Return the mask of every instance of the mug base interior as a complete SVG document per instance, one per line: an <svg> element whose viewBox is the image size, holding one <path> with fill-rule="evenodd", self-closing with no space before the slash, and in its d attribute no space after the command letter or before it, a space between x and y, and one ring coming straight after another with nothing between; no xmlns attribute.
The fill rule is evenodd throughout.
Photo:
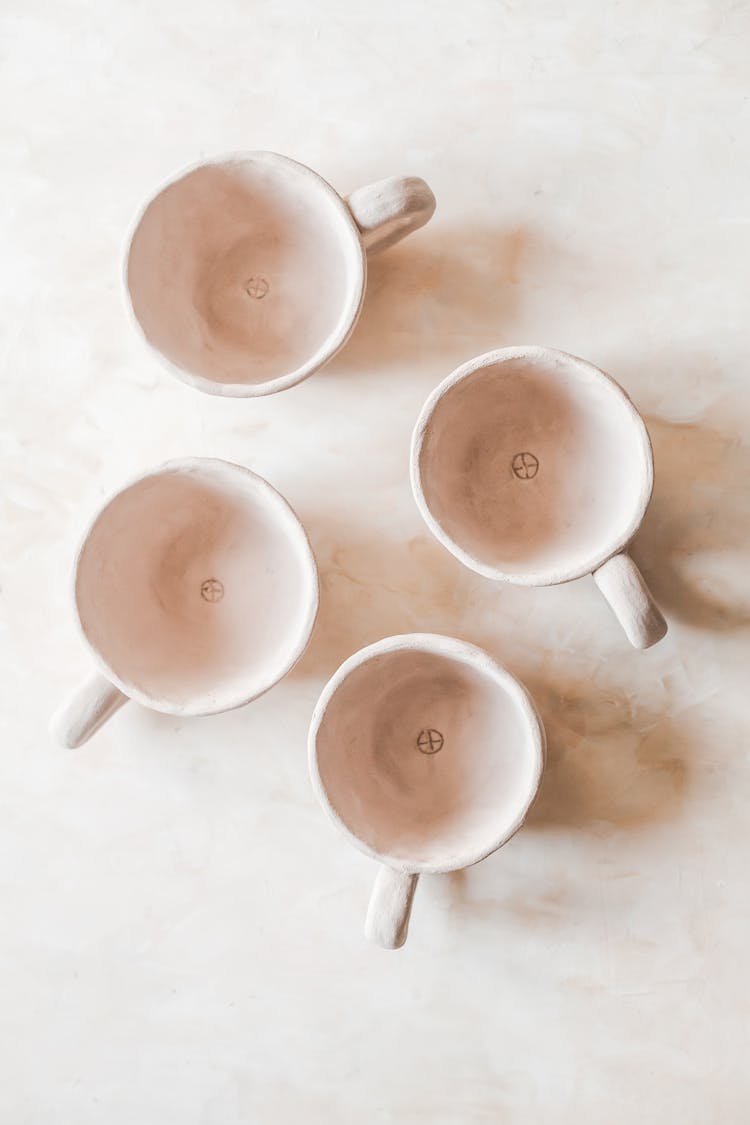
<svg viewBox="0 0 750 1125"><path fill-rule="evenodd" d="M126 279L132 310L147 339L175 368L219 393L231 393L232 387L254 393L299 381L329 358L346 338L356 318L364 284L363 250L351 216L332 188L307 168L277 155L260 153L196 167L168 185L149 203L139 221L130 244Z"/></svg>
<svg viewBox="0 0 750 1125"><path fill-rule="evenodd" d="M199 714L228 709L261 694L286 672L307 645L317 605L317 574L305 533L288 505L265 481L240 468L210 461L162 471L142 479L118 494L98 516L83 545L76 569L76 605L83 634L116 683L133 696L159 710Z"/></svg>
<svg viewBox="0 0 750 1125"><path fill-rule="evenodd" d="M651 453L643 422L620 388L592 366L559 353L538 349L489 362L455 381L436 401L424 430L418 454L418 482L435 531L462 560L490 576L541 585L587 573L628 542L640 522L651 491Z"/></svg>
<svg viewBox="0 0 750 1125"><path fill-rule="evenodd" d="M519 685L499 679L489 671L440 652L397 649L372 656L353 669L337 687L327 705L314 739L319 781L333 813L357 841L380 858L409 870L451 870L475 861L502 843L519 824L538 787L540 755L535 729L519 702Z"/></svg>

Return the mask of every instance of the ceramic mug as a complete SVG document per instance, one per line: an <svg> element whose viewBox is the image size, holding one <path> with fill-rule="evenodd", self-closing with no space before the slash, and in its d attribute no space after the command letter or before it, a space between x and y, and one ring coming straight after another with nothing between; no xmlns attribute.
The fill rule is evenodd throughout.
<svg viewBox="0 0 750 1125"><path fill-rule="evenodd" d="M503 845L520 827L539 787L544 764L545 740L542 723L528 694L518 681L480 648L443 635L413 634L391 637L364 648L344 662L324 688L314 712L309 733L309 761L313 787L324 809L353 845L381 863L371 898L365 928L368 938L386 948L399 948L405 941L418 875L454 871L478 862Z"/></svg>
<svg viewBox="0 0 750 1125"><path fill-rule="evenodd" d="M390 178L359 189L345 200L313 170L284 156L263 151L237 154L190 167L173 177L139 213L127 243L124 276L126 299L137 326L174 375L198 389L216 395L242 397L266 395L296 385L328 362L347 341L359 316L366 284L367 253L384 249L424 225L435 211L435 198L426 183L417 177Z"/></svg>
<svg viewBox="0 0 750 1125"><path fill-rule="evenodd" d="M264 693L289 671L307 646L318 610L318 571L305 531L289 504L266 480L247 469L221 460L197 458L169 462L128 484L101 509L86 534L75 561L73 591L76 616L84 640L98 668L59 709L51 723L52 734L67 747L80 746L129 698L156 710L182 716L211 714L239 707Z"/></svg>
<svg viewBox="0 0 750 1125"><path fill-rule="evenodd" d="M463 364L432 392L422 410L413 433L410 469L414 495L421 514L435 537L467 567L496 580L531 586L551 585L591 573L633 645L644 649L662 639L668 627L627 549L640 525L653 491L653 456L645 423L624 390L608 375L582 359L548 348L529 346L497 349Z"/></svg>

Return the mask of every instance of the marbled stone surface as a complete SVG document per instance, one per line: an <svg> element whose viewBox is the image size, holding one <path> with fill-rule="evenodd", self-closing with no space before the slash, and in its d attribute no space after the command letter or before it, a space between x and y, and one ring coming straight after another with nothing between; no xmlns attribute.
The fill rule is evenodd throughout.
<svg viewBox="0 0 750 1125"><path fill-rule="evenodd" d="M2 404L2 731L0 791L1 1122L5 1125L381 1125L745 1123L750 1113L748 936L748 739L749 321L750 6L715 2L616 3L354 2L123 4L7 0L0 19ZM218 717L180 721L129 705L84 749L63 753L46 735L48 713L88 666L67 603L67 570L78 535L99 501L126 477L161 460L195 453L245 462L285 492L308 528L323 576L320 622L308 652L289 679L251 707ZM439 200L433 223L373 263L363 319L345 352L306 384L266 400L214 401L172 380L137 340L122 311L119 274L123 236L140 201L175 168L206 155L241 148L273 148L313 165L343 192L394 172L425 176ZM493 346L537 341L591 358L621 381L647 417L655 449L656 493L633 552L670 620L669 638L648 653L632 651L590 578L553 589L500 588L464 570L422 527L406 479L410 429L427 392L460 362ZM458 875L422 879L406 948L388 954L367 945L361 931L374 868L325 821L308 784L305 743L310 713L322 683L354 648L396 631L446 631L485 646L533 689L549 733L548 773L526 829L489 860Z"/></svg>

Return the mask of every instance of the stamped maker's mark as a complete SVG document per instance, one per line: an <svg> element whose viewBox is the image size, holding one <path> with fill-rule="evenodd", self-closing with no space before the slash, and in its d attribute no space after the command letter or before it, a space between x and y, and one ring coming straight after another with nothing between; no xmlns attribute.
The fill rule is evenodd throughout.
<svg viewBox="0 0 750 1125"><path fill-rule="evenodd" d="M514 474L518 479L525 480L534 478L537 474L539 469L539 460L532 452L524 451L516 454L512 460L512 470Z"/></svg>
<svg viewBox="0 0 750 1125"><path fill-rule="evenodd" d="M214 603L220 601L224 595L224 587L220 580L214 578L210 578L203 581L200 588L201 597L208 602Z"/></svg>
<svg viewBox="0 0 750 1125"><path fill-rule="evenodd" d="M425 728L420 732L416 742L418 749L424 754L431 755L436 753L441 750L444 744L444 738L441 732L433 728Z"/></svg>
<svg viewBox="0 0 750 1125"><path fill-rule="evenodd" d="M263 299L269 290L269 285L267 279L260 275L254 275L248 279L244 287L247 294L252 298L258 300Z"/></svg>

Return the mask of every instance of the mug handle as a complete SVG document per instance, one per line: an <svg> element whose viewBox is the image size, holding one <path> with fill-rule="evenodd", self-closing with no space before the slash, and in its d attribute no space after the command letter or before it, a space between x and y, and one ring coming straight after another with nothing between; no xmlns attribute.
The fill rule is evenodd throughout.
<svg viewBox="0 0 750 1125"><path fill-rule="evenodd" d="M54 714L50 722L50 732L55 739L67 748L76 748L88 740L122 705L128 701L128 697L100 673L94 672L73 691Z"/></svg>
<svg viewBox="0 0 750 1125"><path fill-rule="evenodd" d="M396 871L382 864L377 873L369 904L365 926L365 934L367 939L387 949L398 949L406 942L411 909L419 875Z"/></svg>
<svg viewBox="0 0 750 1125"><path fill-rule="evenodd" d="M618 619L632 645L641 649L646 649L661 640L667 632L667 624L652 596L637 566L627 552L621 552L611 558L593 573L594 580Z"/></svg>
<svg viewBox="0 0 750 1125"><path fill-rule="evenodd" d="M419 177L391 177L358 189L345 199L359 229L366 251L373 253L386 249L423 226L431 217L435 210L436 200L427 183Z"/></svg>

